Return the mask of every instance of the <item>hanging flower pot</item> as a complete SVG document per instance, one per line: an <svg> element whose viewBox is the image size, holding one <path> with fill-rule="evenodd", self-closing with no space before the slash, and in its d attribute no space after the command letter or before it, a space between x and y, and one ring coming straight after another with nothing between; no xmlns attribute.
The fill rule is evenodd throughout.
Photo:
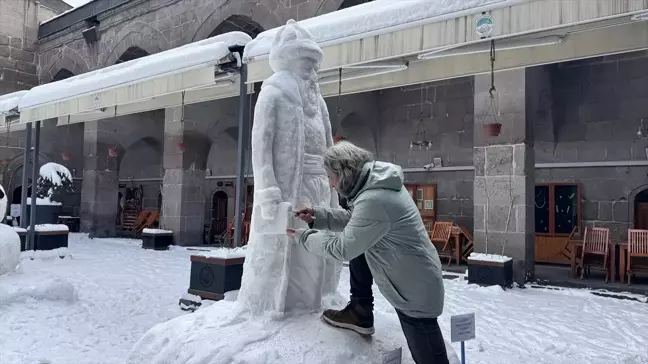
<svg viewBox="0 0 648 364"><path fill-rule="evenodd" d="M179 142L181 143L176 144L176 150L179 152L184 152L185 150L185 146L183 142Z"/></svg>
<svg viewBox="0 0 648 364"><path fill-rule="evenodd" d="M333 138L334 143L337 143L346 139L342 136L336 136L334 137Z"/></svg>
<svg viewBox="0 0 648 364"><path fill-rule="evenodd" d="M9 159L3 159L1 160L0 161L0 165L5 166L9 165L11 160Z"/></svg>
<svg viewBox="0 0 648 364"><path fill-rule="evenodd" d="M495 137L499 135L501 131L502 124L500 123L490 123L488 124L484 124L483 126L483 130L484 134L488 136Z"/></svg>
<svg viewBox="0 0 648 364"><path fill-rule="evenodd" d="M108 149L108 155L113 158L117 157L119 153L118 152L117 148L113 147L112 147Z"/></svg>
<svg viewBox="0 0 648 364"><path fill-rule="evenodd" d="M62 151L61 156L64 161L69 161L71 158L71 154L68 152L63 152Z"/></svg>

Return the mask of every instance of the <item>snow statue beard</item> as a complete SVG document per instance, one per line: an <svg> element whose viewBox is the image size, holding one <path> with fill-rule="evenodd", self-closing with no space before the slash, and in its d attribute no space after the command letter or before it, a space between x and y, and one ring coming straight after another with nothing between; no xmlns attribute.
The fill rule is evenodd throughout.
<svg viewBox="0 0 648 364"><path fill-rule="evenodd" d="M317 72L322 59L322 51L310 34L292 20L276 34L270 53L270 65L275 73L263 83L256 105L252 133L252 165L254 177L254 200L251 227L238 302L244 308L255 314L270 313L281 314L298 310L314 311L321 309L323 297L336 297L342 263L311 255L285 234L286 227L306 227L305 223L292 217L292 209L311 206L338 207L337 194L331 189L322 163L325 150L333 144L328 111L317 82Z"/></svg>

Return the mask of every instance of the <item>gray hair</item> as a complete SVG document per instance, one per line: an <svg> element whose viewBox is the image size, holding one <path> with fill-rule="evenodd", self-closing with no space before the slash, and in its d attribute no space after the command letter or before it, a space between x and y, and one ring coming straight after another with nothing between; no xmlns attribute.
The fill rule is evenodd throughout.
<svg viewBox="0 0 648 364"><path fill-rule="evenodd" d="M345 141L341 141L328 148L324 156L324 167L330 172L334 173L339 179L338 193L345 197L351 193L358 182L362 172L363 167L366 163L375 160L372 153L349 142Z"/></svg>

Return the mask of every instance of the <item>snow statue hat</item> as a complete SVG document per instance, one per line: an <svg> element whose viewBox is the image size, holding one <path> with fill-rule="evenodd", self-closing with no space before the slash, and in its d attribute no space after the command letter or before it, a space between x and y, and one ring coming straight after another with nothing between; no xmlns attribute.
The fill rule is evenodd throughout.
<svg viewBox="0 0 648 364"><path fill-rule="evenodd" d="M323 52L310 33L293 20L291 18L277 33L273 41L269 56L270 65L273 71L277 72L283 70L287 70L294 69L295 61L306 58L314 61L316 69L319 69L323 56Z"/></svg>

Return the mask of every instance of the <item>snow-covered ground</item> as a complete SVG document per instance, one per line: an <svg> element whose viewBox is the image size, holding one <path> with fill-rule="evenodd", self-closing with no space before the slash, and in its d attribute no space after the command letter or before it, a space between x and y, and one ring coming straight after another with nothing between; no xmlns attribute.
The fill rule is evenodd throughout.
<svg viewBox="0 0 648 364"><path fill-rule="evenodd" d="M186 313L178 308L178 299L188 288L191 251L173 247L168 251L141 250L139 240L98 239L91 240L82 235L72 234L68 258L23 260L18 272L0 278L0 363L5 364L21 363L78 364L124 363L134 344L154 325ZM449 323L451 314L477 312L477 339L466 343L468 363L601 364L605 363L648 364L648 307L646 303L595 296L584 290L517 289L504 291L497 287L485 288L468 285L462 280L446 280L446 310L440 321L445 336L449 339ZM382 315L392 314L392 310L382 296L376 295L376 310ZM348 291L348 272L344 269L340 291L346 295ZM377 326L377 330L388 328Z"/></svg>

